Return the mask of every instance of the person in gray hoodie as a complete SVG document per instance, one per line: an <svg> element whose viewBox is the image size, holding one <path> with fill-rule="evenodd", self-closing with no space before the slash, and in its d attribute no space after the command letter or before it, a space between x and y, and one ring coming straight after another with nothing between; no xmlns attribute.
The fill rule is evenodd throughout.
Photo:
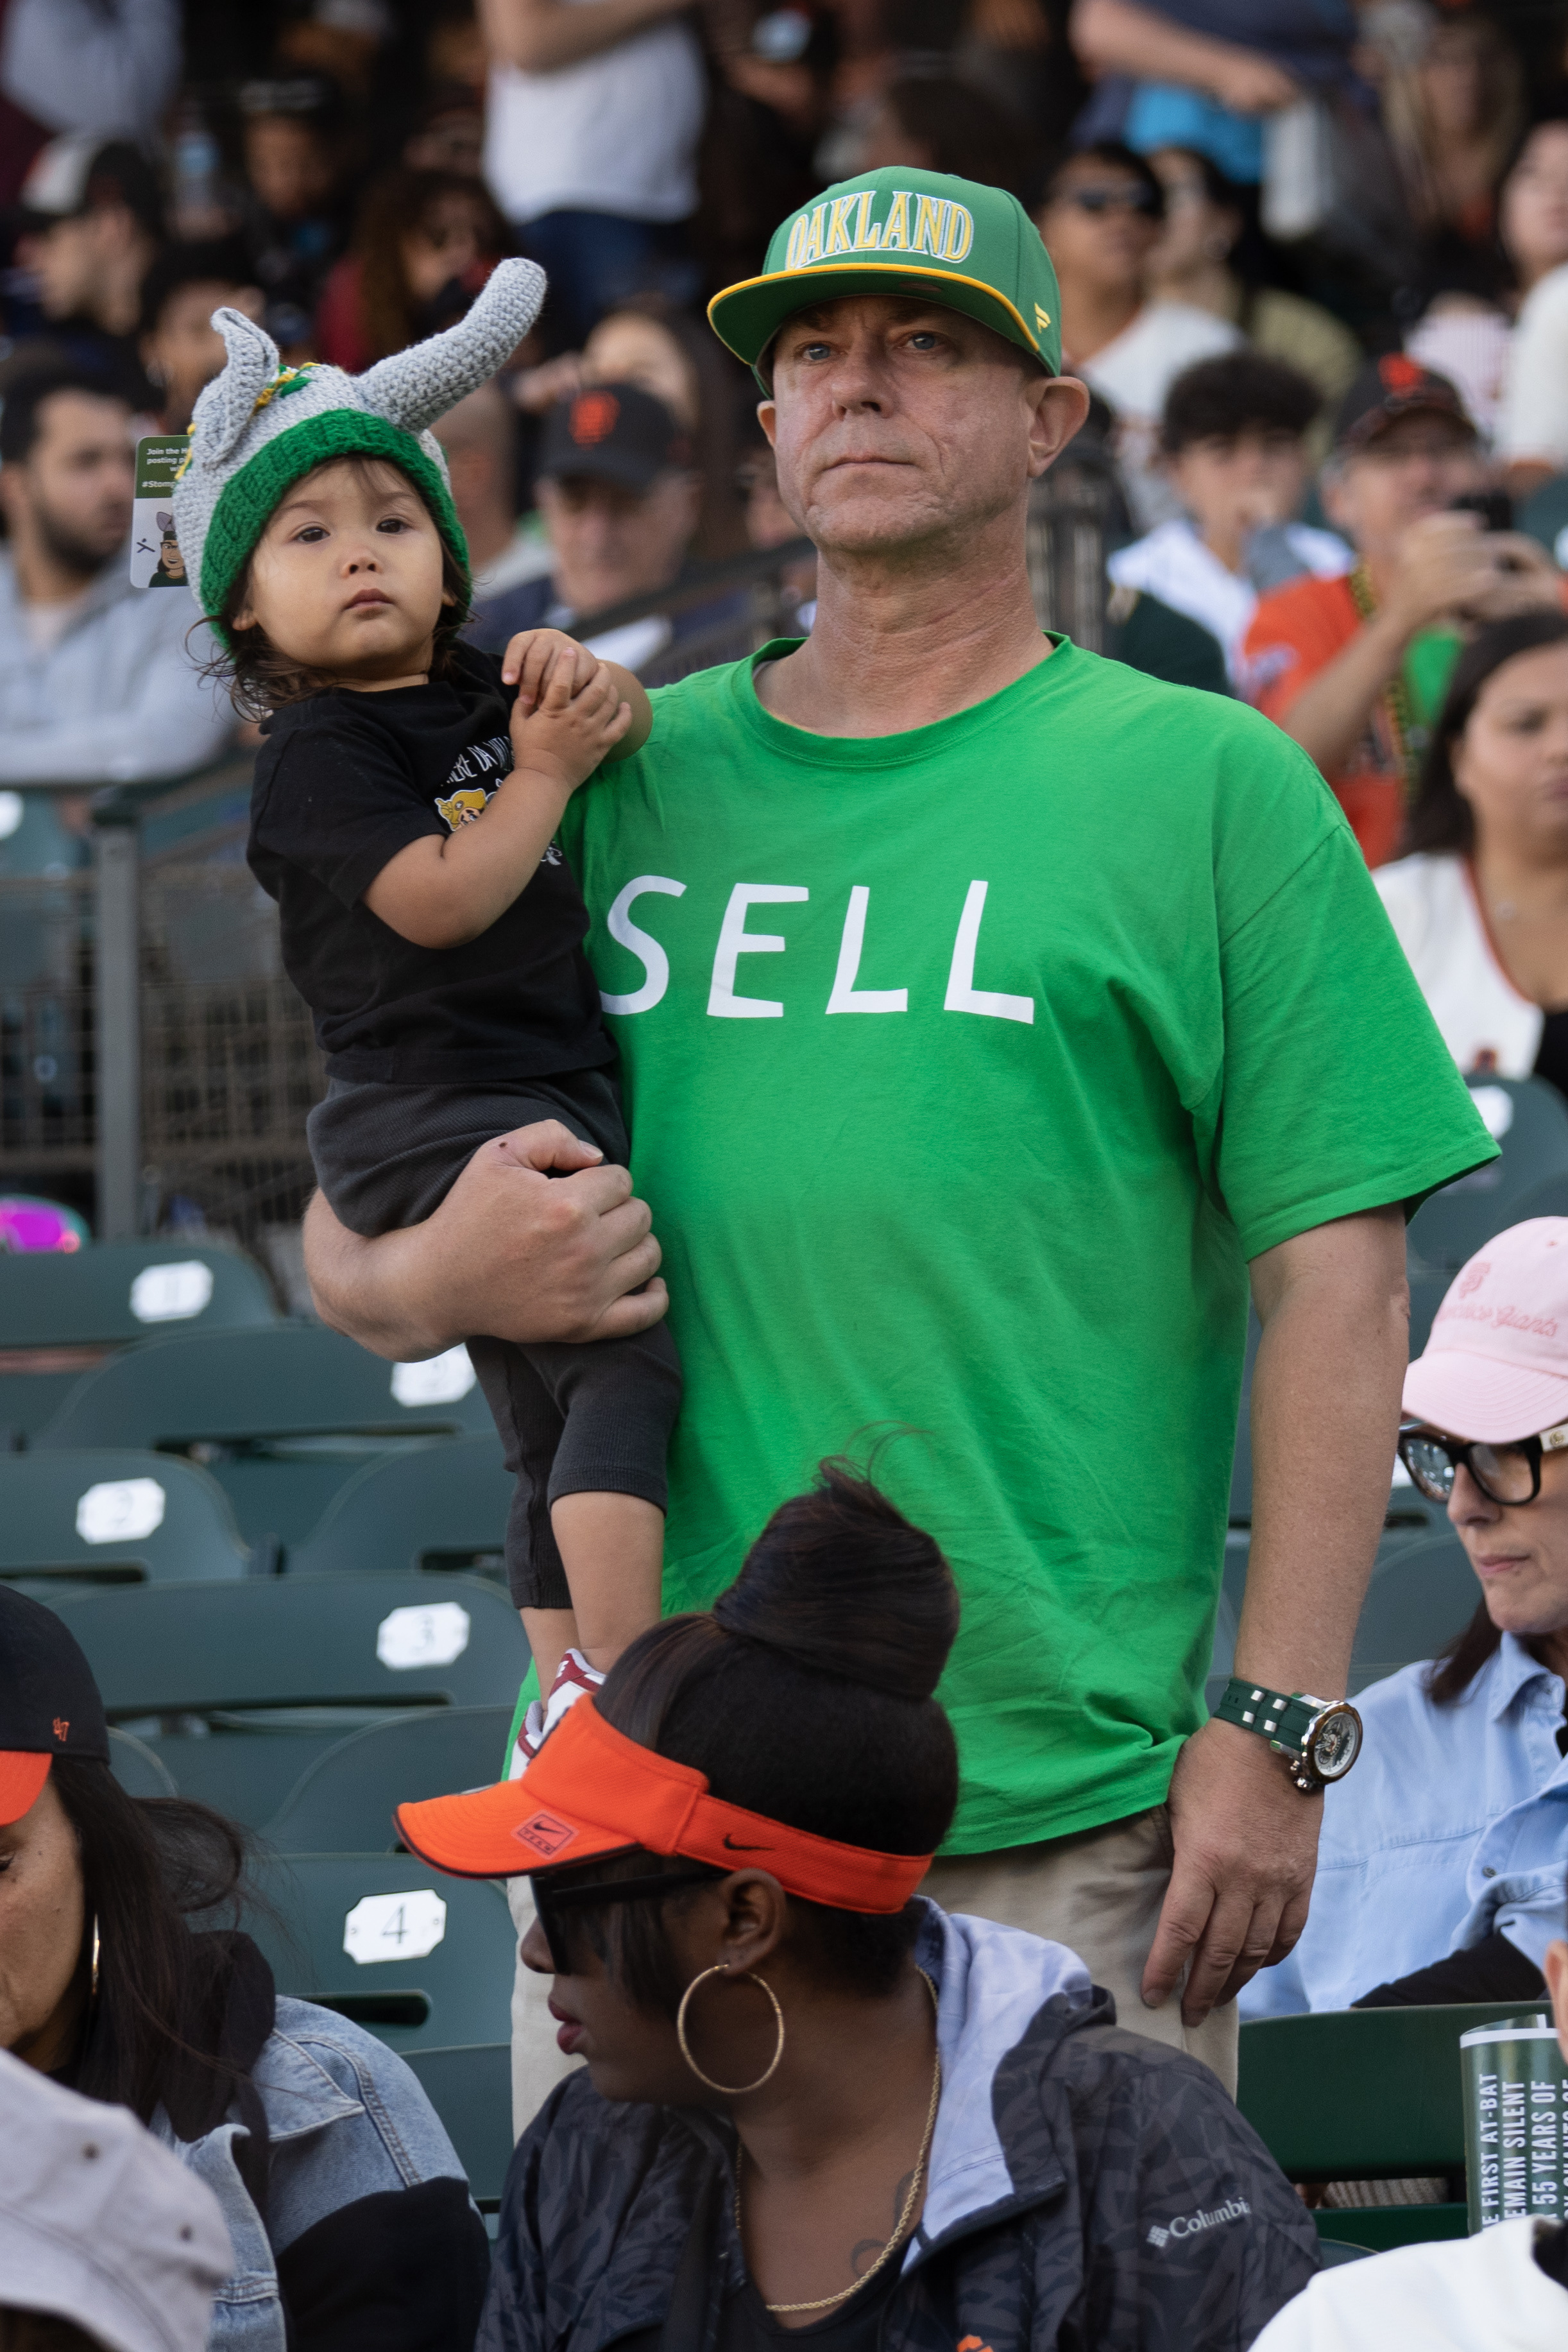
<svg viewBox="0 0 1568 2352"><path fill-rule="evenodd" d="M217 757L233 735L235 720L225 698L202 671L215 649L193 599L184 590L141 591L131 586L126 543L131 522L133 465L131 411L92 373L64 367L21 375L6 389L0 415L0 497L9 543L0 553L0 782L91 786L193 772Z"/></svg>
<svg viewBox="0 0 1568 2352"><path fill-rule="evenodd" d="M562 2049L587 2061L552 2093L514 2152L477 2352L756 2352L792 2338L844 2352L1239 2352L1318 2269L1313 2221L1205 2064L1116 2026L1114 2004L1071 1951L1022 1931L944 1912L915 1893L956 1807L958 1765L952 1728L934 1693L957 1625L957 1592L938 1548L861 1475L828 1463L814 1491L781 1506L711 1612L674 1617L640 1638L545 1741L520 1780L398 1809L403 1842L434 1865L464 1874L531 1874L538 1914L521 1946L528 1968L555 1977L549 2003Z"/></svg>

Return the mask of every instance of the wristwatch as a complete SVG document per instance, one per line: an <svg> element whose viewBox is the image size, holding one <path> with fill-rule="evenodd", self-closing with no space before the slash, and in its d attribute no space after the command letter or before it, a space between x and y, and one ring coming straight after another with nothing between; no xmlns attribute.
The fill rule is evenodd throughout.
<svg viewBox="0 0 1568 2352"><path fill-rule="evenodd" d="M1308 1694L1281 1695L1233 1675L1214 1712L1217 1717L1267 1739L1271 1748L1287 1759L1295 1786L1309 1794L1343 1778L1357 1759L1364 1738L1361 1716L1347 1701L1329 1702Z"/></svg>

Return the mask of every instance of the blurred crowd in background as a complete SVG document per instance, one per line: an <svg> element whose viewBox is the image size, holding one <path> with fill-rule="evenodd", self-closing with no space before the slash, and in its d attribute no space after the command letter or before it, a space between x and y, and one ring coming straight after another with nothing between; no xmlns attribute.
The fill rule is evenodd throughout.
<svg viewBox="0 0 1568 2352"><path fill-rule="evenodd" d="M0 779L70 784L196 767L227 739L229 722L178 668L189 616L122 592L133 439L183 429L223 353L209 314L226 302L263 320L287 364L319 358L355 371L460 317L498 257L522 251L544 264L552 288L538 330L440 426L478 577L478 639L603 614L618 656L642 668L726 614L737 556L796 541L755 415L756 387L703 321L713 290L761 269L773 225L826 184L879 167L933 168L1009 187L1031 212L1060 273L1065 362L1097 395L1075 464L1096 468L1106 554L1103 646L1166 677L1249 697L1298 737L1339 793L1374 865L1396 854L1456 655L1476 626L1560 605L1568 524L1568 0L0 0L0 509L10 545L0 564ZM717 568L713 593L640 619L634 608ZM800 627L812 614L809 551L785 583Z"/></svg>

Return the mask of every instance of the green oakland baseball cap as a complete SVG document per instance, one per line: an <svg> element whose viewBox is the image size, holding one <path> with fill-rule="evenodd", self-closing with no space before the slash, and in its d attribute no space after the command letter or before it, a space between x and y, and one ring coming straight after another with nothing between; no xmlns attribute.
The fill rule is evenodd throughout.
<svg viewBox="0 0 1568 2352"><path fill-rule="evenodd" d="M788 317L816 303L850 296L913 294L970 316L1030 353L1053 376L1061 371L1060 299L1055 272L1038 232L1019 201L1001 189L944 174L894 165L839 183L786 218L771 237L762 275L724 289L709 304L709 320L724 343L754 369Z"/></svg>

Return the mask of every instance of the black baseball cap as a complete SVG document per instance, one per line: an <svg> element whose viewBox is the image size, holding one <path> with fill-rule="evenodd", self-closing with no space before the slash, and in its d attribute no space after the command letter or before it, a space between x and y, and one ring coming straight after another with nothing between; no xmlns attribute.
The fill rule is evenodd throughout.
<svg viewBox="0 0 1568 2352"><path fill-rule="evenodd" d="M686 467L691 462L691 441L662 402L636 385L622 382L588 386L557 403L546 415L536 471L543 478L584 477L611 482L636 490L647 489L663 472Z"/></svg>
<svg viewBox="0 0 1568 2352"><path fill-rule="evenodd" d="M0 1824L12 1822L29 1811L42 1790L55 1756L110 1761L108 1723L101 1698L85 1654L59 1615L40 1602L0 1584Z"/></svg>
<svg viewBox="0 0 1568 2352"><path fill-rule="evenodd" d="M1335 448L1352 451L1364 449L1396 422L1408 415L1423 413L1441 415L1457 423L1473 437L1477 430L1453 382L1401 352L1385 355L1364 367L1343 395L1334 422Z"/></svg>
<svg viewBox="0 0 1568 2352"><path fill-rule="evenodd" d="M67 133L49 142L37 154L19 191L23 224L35 232L117 204L124 205L152 236L162 236L162 203L156 174L141 152L127 140L105 140L99 133Z"/></svg>

